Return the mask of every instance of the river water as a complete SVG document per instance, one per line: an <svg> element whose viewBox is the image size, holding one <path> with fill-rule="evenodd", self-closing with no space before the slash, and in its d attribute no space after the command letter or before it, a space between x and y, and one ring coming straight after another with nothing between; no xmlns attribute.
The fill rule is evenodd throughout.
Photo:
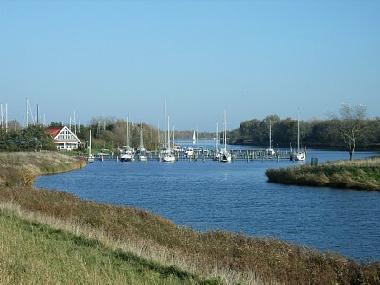
<svg viewBox="0 0 380 285"><path fill-rule="evenodd" d="M288 161L258 161L250 162L238 161L228 164L224 164L211 161L201 162L193 162L183 161L172 164L160 163L156 161L124 163L114 161L94 162L82 169L66 173L38 177L34 186L69 192L88 200L143 208L167 218L180 225L188 226L201 231L220 229L260 237L272 237L325 251L333 251L359 261L367 261L380 260L380 192L345 190L317 187L292 186L268 183L265 174L266 169L293 165ZM314 150L308 150L308 161L312 157L318 157L319 161L346 159L348 152ZM356 158L374 155L370 152L356 152Z"/></svg>

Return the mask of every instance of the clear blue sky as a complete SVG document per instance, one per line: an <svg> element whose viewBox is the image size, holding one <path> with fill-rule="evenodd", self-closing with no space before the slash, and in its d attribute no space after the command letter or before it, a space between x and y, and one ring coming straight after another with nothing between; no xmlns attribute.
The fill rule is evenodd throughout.
<svg viewBox="0 0 380 285"><path fill-rule="evenodd" d="M163 101L167 100L168 110L177 129L199 129L214 130L216 121L223 121L223 109L227 110L229 128L237 127L240 121L276 113L283 117L296 117L297 107L301 109L302 119L324 118L327 111L337 111L342 102L354 104L360 103L368 106L369 116L379 116L380 102L380 1L207 1L136 1L24 1L0 1L0 101L9 105L9 117L23 122L25 97L29 97L32 104L39 104L48 121L68 121L71 111L76 111L81 122L88 122L94 116L126 117L129 112L132 120L141 120L156 124L163 121Z"/></svg>

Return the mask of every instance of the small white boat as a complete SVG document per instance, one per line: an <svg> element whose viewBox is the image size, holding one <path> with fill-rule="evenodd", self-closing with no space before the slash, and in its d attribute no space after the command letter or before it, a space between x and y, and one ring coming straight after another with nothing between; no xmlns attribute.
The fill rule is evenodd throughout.
<svg viewBox="0 0 380 285"><path fill-rule="evenodd" d="M219 162L221 162L228 163L232 161L232 157L231 153L227 150L227 135L226 118L226 112L224 112L224 131L223 135L224 143L224 148L222 149L221 150L219 154Z"/></svg>
<svg viewBox="0 0 380 285"><path fill-rule="evenodd" d="M162 154L162 160L163 162L172 163L176 161L176 158L171 148L170 141L170 130L169 125L170 127L169 121L170 119L168 115L167 124L167 148Z"/></svg>
<svg viewBox="0 0 380 285"><path fill-rule="evenodd" d="M306 152L300 150L300 132L299 115L299 111L298 109L297 124L297 151L291 151L290 158L290 160L295 161L301 161L301 162L305 161L306 157Z"/></svg>
<svg viewBox="0 0 380 285"><path fill-rule="evenodd" d="M186 149L185 154L187 158L195 156L194 155L194 149L189 147L189 148Z"/></svg>
<svg viewBox="0 0 380 285"><path fill-rule="evenodd" d="M221 162L228 163L232 161L232 156L230 152L226 151L223 148L222 150L219 154L219 161Z"/></svg>
<svg viewBox="0 0 380 285"><path fill-rule="evenodd" d="M127 138L127 145L122 148L120 152L121 152L120 161L123 162L133 162L134 160L134 153L132 148L130 147L129 142L129 119L127 116L127 128L126 132Z"/></svg>
<svg viewBox="0 0 380 285"><path fill-rule="evenodd" d="M133 162L134 160L134 154L132 149L128 147L125 147L123 151L122 149L122 153L120 159L121 162Z"/></svg>
<svg viewBox="0 0 380 285"><path fill-rule="evenodd" d="M147 161L146 150L144 147L143 140L143 130L142 123L141 121L140 130L140 145L137 151L137 157L139 161Z"/></svg>
<svg viewBox="0 0 380 285"><path fill-rule="evenodd" d="M272 136L271 125L271 121L269 121L269 148L268 148L265 150L267 155L270 156L274 156L276 153L274 149L272 147Z"/></svg>
<svg viewBox="0 0 380 285"><path fill-rule="evenodd" d="M162 161L165 162L171 163L176 161L176 156L175 158L174 154L167 154L164 156L163 157Z"/></svg>

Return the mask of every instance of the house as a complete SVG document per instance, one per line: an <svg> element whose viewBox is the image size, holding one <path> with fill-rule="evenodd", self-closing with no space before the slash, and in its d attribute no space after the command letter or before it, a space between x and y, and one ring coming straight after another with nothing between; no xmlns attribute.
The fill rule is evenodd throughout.
<svg viewBox="0 0 380 285"><path fill-rule="evenodd" d="M78 138L68 127L64 126L60 127L49 127L45 129L46 133L47 133L53 138L54 142L59 150L71 150L78 149L78 147L81 142Z"/></svg>

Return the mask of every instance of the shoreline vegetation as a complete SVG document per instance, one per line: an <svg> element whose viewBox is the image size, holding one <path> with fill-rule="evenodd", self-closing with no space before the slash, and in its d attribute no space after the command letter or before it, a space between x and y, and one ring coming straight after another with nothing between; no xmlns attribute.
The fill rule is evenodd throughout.
<svg viewBox="0 0 380 285"><path fill-rule="evenodd" d="M312 249L268 238L257 238L220 231L201 233L185 227L178 226L167 220L140 209L102 204L83 200L69 193L32 188L31 183L36 176L82 167L85 163L56 152L42 153L13 153L0 155L0 226L5 238L4 249L0 254L1 281L41 283L57 280L67 284L71 280L81 280L85 283L101 283L160 284L359 284L378 284L380 280L380 262L361 264L336 254L319 252ZM31 260L28 256L43 251ZM85 277L72 274L76 270ZM48 268L41 274L37 274L44 268ZM27 173L27 180L22 174ZM51 259L57 260L51 264Z"/></svg>
<svg viewBox="0 0 380 285"><path fill-rule="evenodd" d="M266 174L269 182L287 184L313 186L330 187L346 189L366 190L371 191L380 191L380 158L377 157L367 159L348 161L344 161L328 162L317 166L307 165L292 166L287 168L273 169L267 169Z"/></svg>

